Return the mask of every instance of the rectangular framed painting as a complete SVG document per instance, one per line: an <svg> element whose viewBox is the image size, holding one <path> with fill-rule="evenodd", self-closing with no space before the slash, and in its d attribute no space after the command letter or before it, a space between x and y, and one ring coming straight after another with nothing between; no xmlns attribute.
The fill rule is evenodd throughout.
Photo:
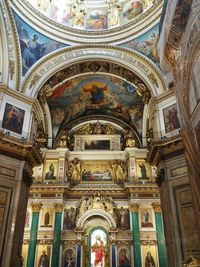
<svg viewBox="0 0 200 267"><path fill-rule="evenodd" d="M171 132L180 128L180 122L179 124L178 113L177 106L178 105L174 104L169 106L168 107L163 109L163 117L164 121L165 131L167 133Z"/></svg>
<svg viewBox="0 0 200 267"><path fill-rule="evenodd" d="M158 259L157 250L157 246L148 244L150 242L148 241L147 240L147 245L142 245L141 249L142 251L142 266L144 267L148 266L157 267L158 265Z"/></svg>
<svg viewBox="0 0 200 267"><path fill-rule="evenodd" d="M3 119L2 123L2 127L10 131L12 131L16 133L21 134L22 132L23 124L25 113L25 111L17 107L7 103L6 104Z"/></svg>
<svg viewBox="0 0 200 267"><path fill-rule="evenodd" d="M84 149L87 150L110 150L110 140L85 140L84 143Z"/></svg>
<svg viewBox="0 0 200 267"><path fill-rule="evenodd" d="M53 209L51 208L42 208L41 212L40 223L40 227L52 227L53 223L53 215L54 217Z"/></svg>
<svg viewBox="0 0 200 267"><path fill-rule="evenodd" d="M143 208L141 209L140 210L140 214L141 228L152 228L153 226L153 218L152 209L148 208Z"/></svg>
<svg viewBox="0 0 200 267"><path fill-rule="evenodd" d="M143 159L137 159L136 162L136 178L139 180L149 180L152 176L152 172L150 164Z"/></svg>
<svg viewBox="0 0 200 267"><path fill-rule="evenodd" d="M112 179L112 174L111 163L110 165L109 161L104 161L98 160L100 161L83 161L82 168L82 172L81 177L82 175L82 181L111 181Z"/></svg>
<svg viewBox="0 0 200 267"><path fill-rule="evenodd" d="M46 245L44 240L44 243L42 244L40 243L37 247L36 264L35 266L45 266L50 267L51 265L50 266L51 252L52 248L51 245Z"/></svg>
<svg viewBox="0 0 200 267"><path fill-rule="evenodd" d="M44 164L43 175L43 180L46 181L53 181L57 179L58 173L58 160L46 160Z"/></svg>

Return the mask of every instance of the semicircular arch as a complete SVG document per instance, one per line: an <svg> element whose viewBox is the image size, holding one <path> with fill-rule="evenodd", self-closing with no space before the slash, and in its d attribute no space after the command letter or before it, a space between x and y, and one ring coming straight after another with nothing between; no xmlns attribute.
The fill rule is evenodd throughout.
<svg viewBox="0 0 200 267"><path fill-rule="evenodd" d="M127 49L118 47L98 45L86 45L84 46L80 46L65 48L50 54L38 61L29 71L25 77L22 87L24 94L30 97L36 98L38 93L47 80L53 75L60 70L64 69L68 65L82 62L86 60L91 60L91 58L94 60L105 60L109 62L113 62L126 68L130 70L143 80L151 92L151 96L156 96L162 93L166 88L165 80L163 75L157 66L149 59L143 55L135 51L131 51ZM74 77L72 71L70 78Z"/></svg>

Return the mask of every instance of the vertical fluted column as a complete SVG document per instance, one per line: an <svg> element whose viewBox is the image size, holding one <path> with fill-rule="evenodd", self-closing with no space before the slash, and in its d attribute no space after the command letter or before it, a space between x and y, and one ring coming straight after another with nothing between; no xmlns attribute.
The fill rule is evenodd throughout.
<svg viewBox="0 0 200 267"><path fill-rule="evenodd" d="M139 224L138 212L139 210L139 204L133 203L131 203L129 207L129 208L131 212L132 230L133 240L133 244L134 262L134 267L142 267L141 256L141 248L140 241Z"/></svg>
<svg viewBox="0 0 200 267"><path fill-rule="evenodd" d="M55 209L55 217L54 230L53 243L52 256L51 267L58 267L59 265L60 248L61 232L62 213L64 207L63 203L56 203L54 207Z"/></svg>
<svg viewBox="0 0 200 267"><path fill-rule="evenodd" d="M35 256L37 241L38 226L39 220L39 213L41 209L42 205L42 203L32 203L32 221L31 225L30 238L28 251L27 264L28 267L34 267L35 260Z"/></svg>
<svg viewBox="0 0 200 267"><path fill-rule="evenodd" d="M157 238L158 248L159 262L159 266L166 267L168 266L167 261L167 257L165 243L164 232L162 219L160 203L154 203L152 204L154 211L155 215L156 229Z"/></svg>

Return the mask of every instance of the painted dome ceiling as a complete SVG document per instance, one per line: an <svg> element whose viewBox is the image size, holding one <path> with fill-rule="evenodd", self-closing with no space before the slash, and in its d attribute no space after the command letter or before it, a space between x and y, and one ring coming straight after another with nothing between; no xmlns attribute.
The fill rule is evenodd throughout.
<svg viewBox="0 0 200 267"><path fill-rule="evenodd" d="M150 16L151 12L154 8L155 0L97 0L32 0L27 1L37 10L41 13L46 16L50 19L60 24L76 29L91 31L96 31L115 28L122 25L135 21L135 23L145 14Z"/></svg>

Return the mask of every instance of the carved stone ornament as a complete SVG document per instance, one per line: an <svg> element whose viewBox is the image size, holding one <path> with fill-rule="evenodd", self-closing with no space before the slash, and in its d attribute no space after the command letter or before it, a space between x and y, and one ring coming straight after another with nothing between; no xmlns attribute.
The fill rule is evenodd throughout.
<svg viewBox="0 0 200 267"><path fill-rule="evenodd" d="M160 203L152 203L152 206L155 212L161 212L161 207Z"/></svg>
<svg viewBox="0 0 200 267"><path fill-rule="evenodd" d="M31 205L33 213L34 212L40 212L41 208L43 204L41 203L32 203Z"/></svg>
<svg viewBox="0 0 200 267"><path fill-rule="evenodd" d="M139 209L139 204L135 203L130 203L129 206L130 211L137 213L138 213Z"/></svg>
<svg viewBox="0 0 200 267"><path fill-rule="evenodd" d="M55 212L62 212L64 208L64 204L62 203L55 203L54 206Z"/></svg>

